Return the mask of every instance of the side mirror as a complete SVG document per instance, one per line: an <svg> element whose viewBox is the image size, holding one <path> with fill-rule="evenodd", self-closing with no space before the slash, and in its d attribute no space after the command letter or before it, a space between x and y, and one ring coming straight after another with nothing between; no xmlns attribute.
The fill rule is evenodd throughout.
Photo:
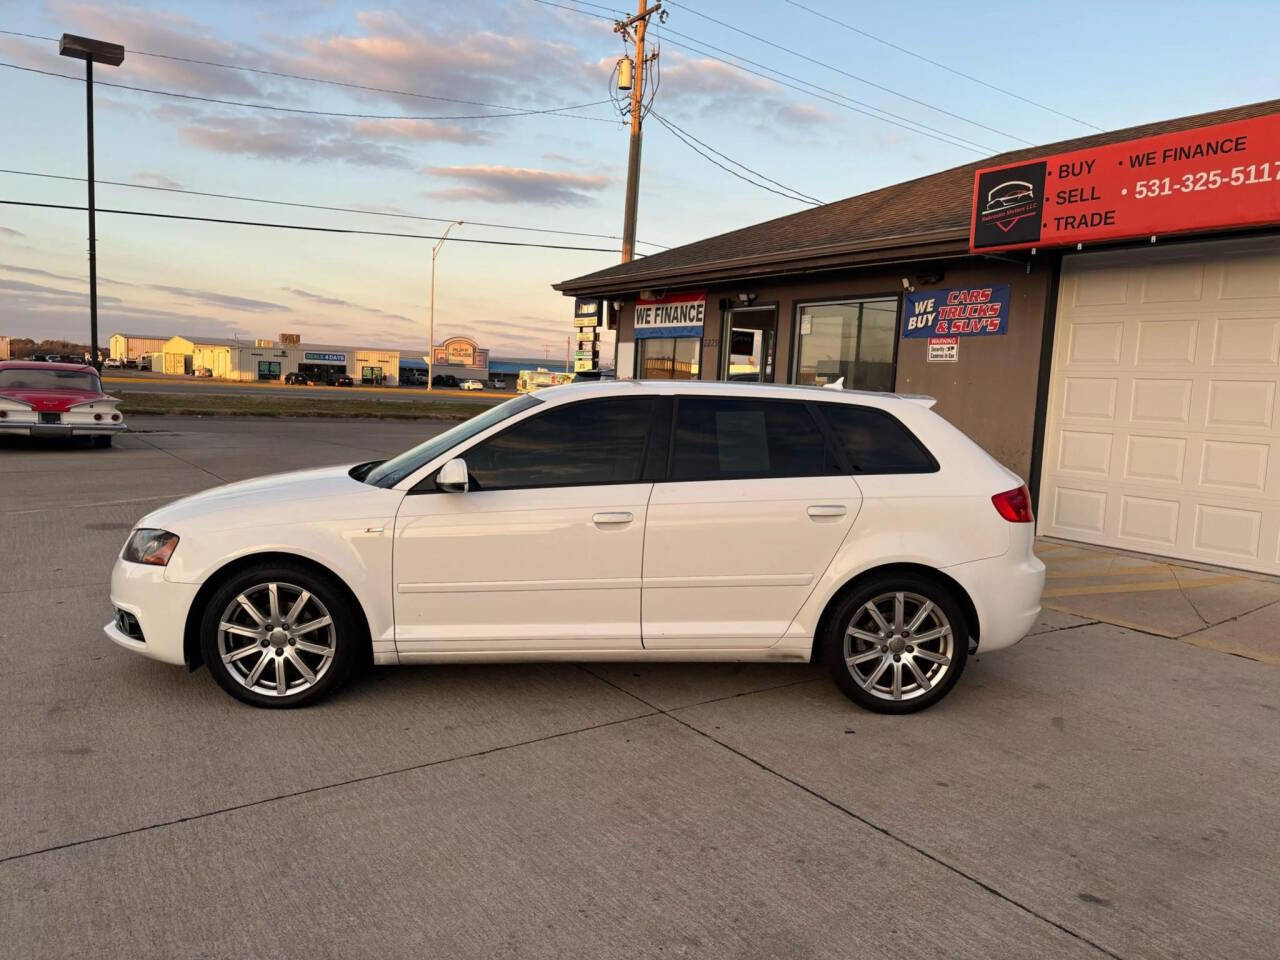
<svg viewBox="0 0 1280 960"><path fill-rule="evenodd" d="M436 484L441 491L454 493L467 491L469 487L469 473L465 460L461 458L454 458L443 465L437 475Z"/></svg>

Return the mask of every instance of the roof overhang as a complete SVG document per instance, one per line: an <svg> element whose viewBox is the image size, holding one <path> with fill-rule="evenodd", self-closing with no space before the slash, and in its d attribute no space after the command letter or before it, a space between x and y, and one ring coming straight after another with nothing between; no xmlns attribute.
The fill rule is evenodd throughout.
<svg viewBox="0 0 1280 960"><path fill-rule="evenodd" d="M568 296L586 296L633 293L642 289L678 287L759 279L830 270L970 255L967 227L875 238L854 243L805 248L780 254L776 252L748 257L723 259L679 267L646 269L644 260L632 262L626 272L613 276L593 274L553 284L554 289Z"/></svg>

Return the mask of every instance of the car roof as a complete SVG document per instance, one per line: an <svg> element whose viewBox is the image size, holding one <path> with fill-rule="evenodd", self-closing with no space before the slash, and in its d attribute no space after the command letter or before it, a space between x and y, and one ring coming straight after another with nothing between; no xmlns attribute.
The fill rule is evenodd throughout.
<svg viewBox="0 0 1280 960"><path fill-rule="evenodd" d="M17 360L0 361L0 370L9 369L57 370L98 373L93 367L87 364Z"/></svg>
<svg viewBox="0 0 1280 960"><path fill-rule="evenodd" d="M800 399L818 402L836 402L857 403L889 410L900 408L904 405L931 408L936 401L930 396L828 388L806 385L765 384L735 381L611 380L607 381L572 382L540 389L536 395L547 403L566 402L591 396L633 396L646 393L660 395L757 397L775 399Z"/></svg>

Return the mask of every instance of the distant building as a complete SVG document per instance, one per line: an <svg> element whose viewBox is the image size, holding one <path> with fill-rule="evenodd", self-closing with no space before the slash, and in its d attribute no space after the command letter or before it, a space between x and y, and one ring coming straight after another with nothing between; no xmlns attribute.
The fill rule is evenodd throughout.
<svg viewBox="0 0 1280 960"><path fill-rule="evenodd" d="M11 358L11 354L10 337L6 336L0 336L0 360L7 360Z"/></svg>
<svg viewBox="0 0 1280 960"><path fill-rule="evenodd" d="M433 348L433 356L431 360L431 377L452 375L460 381L470 379L488 381L490 377L488 349L481 348L473 339L457 336L448 339Z"/></svg>
<svg viewBox="0 0 1280 960"><path fill-rule="evenodd" d="M117 333L111 336L109 346L111 358L119 360L123 363L128 362L136 362L145 354L161 352L168 337L152 334L139 334Z"/></svg>
<svg viewBox="0 0 1280 960"><path fill-rule="evenodd" d="M270 339L244 340L174 336L165 342L163 348L163 373L192 374L198 368L207 368L214 378L241 381L281 381L291 372L321 383L332 382L342 376L349 376L358 383L373 385L396 385L399 379L400 363L399 350L391 349L297 343L283 344Z"/></svg>

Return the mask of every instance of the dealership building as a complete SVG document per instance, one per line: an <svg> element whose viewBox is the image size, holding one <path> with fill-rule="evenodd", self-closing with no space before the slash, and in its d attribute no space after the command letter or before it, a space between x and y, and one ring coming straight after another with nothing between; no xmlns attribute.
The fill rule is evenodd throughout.
<svg viewBox="0 0 1280 960"><path fill-rule="evenodd" d="M206 368L214 378L242 381L279 381L292 372L317 382L329 382L341 376L350 376L355 382L372 385L396 385L400 375L400 350L314 344L304 344L287 334L278 340L264 339L244 340L174 336L165 341L162 351L164 358L163 372L192 374L196 368Z"/></svg>
<svg viewBox="0 0 1280 960"><path fill-rule="evenodd" d="M567 296L609 301L616 319L618 377L756 380L932 395L940 412L1030 483L1042 535L1280 575L1280 100L1015 151L661 252L554 285Z"/></svg>

